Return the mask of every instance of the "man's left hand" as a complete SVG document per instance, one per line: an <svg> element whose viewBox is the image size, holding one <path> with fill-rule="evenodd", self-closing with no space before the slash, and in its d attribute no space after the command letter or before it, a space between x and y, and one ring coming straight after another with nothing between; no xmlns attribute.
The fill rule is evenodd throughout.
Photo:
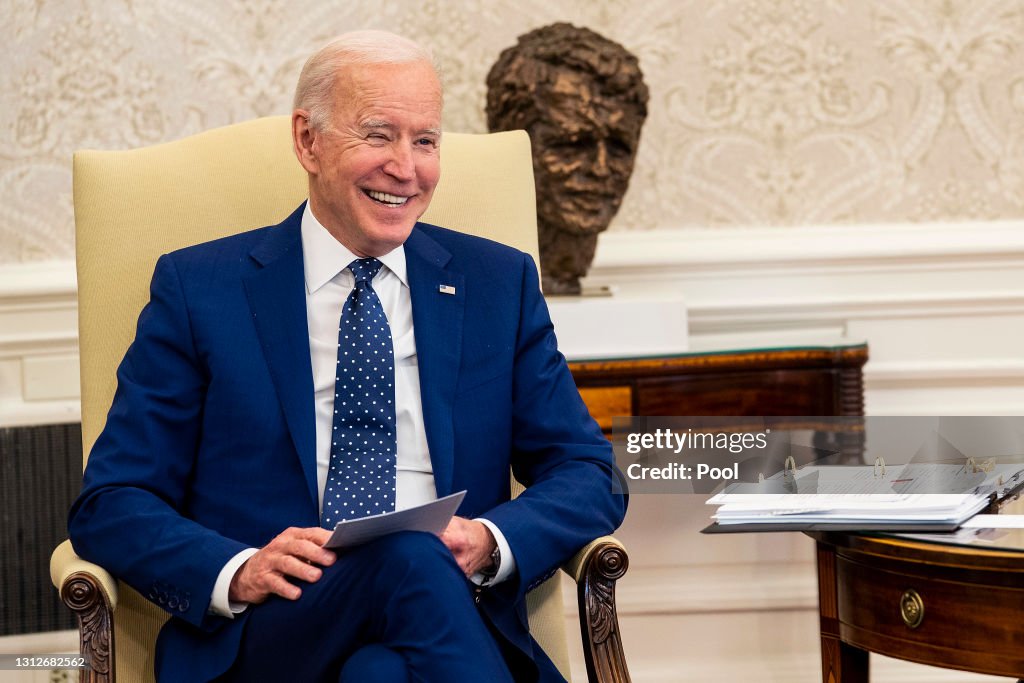
<svg viewBox="0 0 1024 683"><path fill-rule="evenodd" d="M453 517L441 537L442 542L450 549L457 563L467 577L471 577L481 569L491 565L491 554L496 546L496 542L490 530L480 522L459 517Z"/></svg>

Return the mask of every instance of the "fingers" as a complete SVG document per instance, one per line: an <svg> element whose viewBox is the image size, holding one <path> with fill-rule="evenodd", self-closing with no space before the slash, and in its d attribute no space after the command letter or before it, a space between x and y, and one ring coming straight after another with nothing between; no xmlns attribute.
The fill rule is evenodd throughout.
<svg viewBox="0 0 1024 683"><path fill-rule="evenodd" d="M262 575L256 585L257 594L259 598L250 602L256 603L265 601L271 595L276 595L293 601L301 597L302 592L300 588L287 580L280 574L269 572Z"/></svg>
<svg viewBox="0 0 1024 683"><path fill-rule="evenodd" d="M327 530L318 528L289 528L280 534L246 561L233 578L229 594L232 600L257 604L264 601L271 595L277 595L290 600L297 600L302 594L300 587L291 582L292 579L312 583L321 579L323 571L320 567L332 565L336 560L336 553L321 547L331 535Z"/></svg>
<svg viewBox="0 0 1024 683"><path fill-rule="evenodd" d="M295 528L293 527L285 530L282 534L292 534L299 538L310 541L322 547L330 538L333 533L329 530L319 527Z"/></svg>
<svg viewBox="0 0 1024 683"><path fill-rule="evenodd" d="M278 573L284 576L293 578L310 583L312 583L320 579L322 575L322 570L309 562L289 555L281 555L273 558L274 562L273 569Z"/></svg>
<svg viewBox="0 0 1024 683"><path fill-rule="evenodd" d="M331 532L322 528L288 528L273 540L267 547L276 546L285 554L291 555L324 566L330 566L336 559L336 554L332 551L322 547L331 536Z"/></svg>

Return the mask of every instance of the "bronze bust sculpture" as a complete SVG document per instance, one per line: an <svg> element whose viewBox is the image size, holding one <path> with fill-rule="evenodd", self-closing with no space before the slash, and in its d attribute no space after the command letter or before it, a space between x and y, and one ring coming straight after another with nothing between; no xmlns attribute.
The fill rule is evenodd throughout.
<svg viewBox="0 0 1024 683"><path fill-rule="evenodd" d="M580 277L586 274L594 255L598 234L606 229L619 209L631 175L649 95L636 58L620 45L590 30L558 22L520 36L516 45L503 51L487 76L487 118L490 131L527 129L532 141L537 200L543 290L548 294L580 294Z"/></svg>

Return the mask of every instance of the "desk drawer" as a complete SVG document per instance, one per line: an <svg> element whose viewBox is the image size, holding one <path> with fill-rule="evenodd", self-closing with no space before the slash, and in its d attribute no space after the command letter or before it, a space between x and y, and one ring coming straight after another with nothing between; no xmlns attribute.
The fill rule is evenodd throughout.
<svg viewBox="0 0 1024 683"><path fill-rule="evenodd" d="M870 557L839 551L836 558L840 636L843 641L862 648L888 655L923 662L946 661L947 665L1006 675L1017 675L1024 671L1024 587L984 584L968 579L977 577L977 572L970 576L954 567L888 560L885 569L869 565ZM920 617L919 624L913 625L915 615Z"/></svg>
<svg viewBox="0 0 1024 683"><path fill-rule="evenodd" d="M629 416L633 415L632 404L632 388L627 385L621 386L591 387L579 387L579 392L591 415L606 434L611 434L613 425L613 418L617 416Z"/></svg>

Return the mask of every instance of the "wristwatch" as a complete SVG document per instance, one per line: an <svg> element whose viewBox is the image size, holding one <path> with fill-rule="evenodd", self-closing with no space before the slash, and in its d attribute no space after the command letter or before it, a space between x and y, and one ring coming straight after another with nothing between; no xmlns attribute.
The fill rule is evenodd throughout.
<svg viewBox="0 0 1024 683"><path fill-rule="evenodd" d="M482 586L486 586L490 584L499 571L501 564L501 555L499 547L496 545L490 555L491 560L491 564L479 570L483 578Z"/></svg>

